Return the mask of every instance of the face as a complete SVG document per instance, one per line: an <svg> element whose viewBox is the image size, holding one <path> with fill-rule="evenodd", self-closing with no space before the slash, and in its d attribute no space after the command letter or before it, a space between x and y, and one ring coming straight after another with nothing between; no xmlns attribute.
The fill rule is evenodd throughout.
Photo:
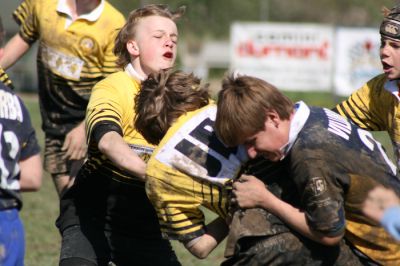
<svg viewBox="0 0 400 266"><path fill-rule="evenodd" d="M391 80L400 78L400 41L393 40L388 38L382 37L381 40L380 55L381 61L383 68L383 70L388 79L392 79Z"/></svg>
<svg viewBox="0 0 400 266"><path fill-rule="evenodd" d="M159 70L173 67L176 57L178 34L177 28L175 22L168 18L157 16L150 16L141 19L137 26L136 36L135 41L132 41L135 49L133 56L133 64L135 68L141 75L146 76L153 72L158 72Z"/></svg>
<svg viewBox="0 0 400 266"><path fill-rule="evenodd" d="M288 140L290 124L290 120L281 120L276 113L272 112L273 113L268 114L266 120L264 124L264 129L249 137L245 139L245 143L244 144L247 150L247 152L250 158L254 158L258 156L262 156L268 160L273 161L279 161L283 156L281 149L283 146L287 144Z"/></svg>

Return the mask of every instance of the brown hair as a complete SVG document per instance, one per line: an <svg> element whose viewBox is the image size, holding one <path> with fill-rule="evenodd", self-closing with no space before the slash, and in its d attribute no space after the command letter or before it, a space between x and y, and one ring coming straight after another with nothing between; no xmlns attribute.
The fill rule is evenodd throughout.
<svg viewBox="0 0 400 266"><path fill-rule="evenodd" d="M155 4L151 4L131 11L125 24L118 33L118 34L115 40L115 45L113 50L114 54L118 57L117 61L117 65L122 68L129 64L131 59L130 55L126 48L126 43L130 40L134 38L136 33L136 27L140 19L145 17L152 16L159 16L168 18L174 21L176 21L184 14L185 10L185 6L181 6L175 13L169 10L167 5Z"/></svg>
<svg viewBox="0 0 400 266"><path fill-rule="evenodd" d="M208 84L201 86L200 79L191 74L185 73L181 71L161 70L160 72L151 74L146 80L142 82L140 91L135 98L135 110L136 114L134 123L135 127L150 144L158 144L167 131L176 120L184 113L198 109L208 104L209 102Z"/></svg>
<svg viewBox="0 0 400 266"><path fill-rule="evenodd" d="M244 143L245 139L264 129L265 120L267 111L276 111L281 119L289 119L293 109L293 105L292 101L280 92L277 88L265 81L258 78L247 76L241 76L235 77L231 75L225 77L222 83L222 88L218 95L218 105L215 127L218 136L227 146L235 146Z"/></svg>

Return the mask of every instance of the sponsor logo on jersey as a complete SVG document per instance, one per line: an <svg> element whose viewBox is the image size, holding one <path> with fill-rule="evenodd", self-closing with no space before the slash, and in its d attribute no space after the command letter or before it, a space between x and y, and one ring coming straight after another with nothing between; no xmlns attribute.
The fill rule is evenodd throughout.
<svg viewBox="0 0 400 266"><path fill-rule="evenodd" d="M309 182L309 186L313 192L314 195L317 196L323 194L327 189L327 185L325 179L321 177L313 177Z"/></svg>
<svg viewBox="0 0 400 266"><path fill-rule="evenodd" d="M48 46L42 45L41 50L42 60L45 65L54 73L65 78L73 80L79 80L80 76L84 63L84 61L77 57L65 54Z"/></svg>
<svg viewBox="0 0 400 266"><path fill-rule="evenodd" d="M94 48L95 44L94 40L91 38L86 36L82 38L79 43L80 50L85 54L91 54Z"/></svg>

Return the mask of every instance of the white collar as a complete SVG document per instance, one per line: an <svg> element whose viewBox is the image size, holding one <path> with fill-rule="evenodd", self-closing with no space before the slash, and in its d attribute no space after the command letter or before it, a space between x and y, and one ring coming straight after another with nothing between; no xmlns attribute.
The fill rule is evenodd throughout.
<svg viewBox="0 0 400 266"><path fill-rule="evenodd" d="M294 108L295 112L290 124L289 137L288 143L283 146L282 146L281 150L283 155L281 159L282 160L284 159L291 149L298 135L304 126L310 114L310 110L308 106L302 101L300 101L296 103Z"/></svg>
<svg viewBox="0 0 400 266"><path fill-rule="evenodd" d="M143 81L147 78L142 76L134 69L134 68L132 64L130 63L125 67L124 71L130 76L134 78L140 80L138 81Z"/></svg>
<svg viewBox="0 0 400 266"><path fill-rule="evenodd" d="M105 0L101 0L99 5L89 13L80 15L78 18L80 19L84 19L88 21L96 21L101 15L103 11L105 4ZM72 16L71 11L68 5L67 4L67 0L60 0L58 1L57 10L58 12L66 14L68 16L66 20L65 28L66 28L72 24Z"/></svg>
<svg viewBox="0 0 400 266"><path fill-rule="evenodd" d="M396 79L397 80L387 80L384 85L385 90L389 91L391 93L400 101L399 90L399 83L400 81Z"/></svg>

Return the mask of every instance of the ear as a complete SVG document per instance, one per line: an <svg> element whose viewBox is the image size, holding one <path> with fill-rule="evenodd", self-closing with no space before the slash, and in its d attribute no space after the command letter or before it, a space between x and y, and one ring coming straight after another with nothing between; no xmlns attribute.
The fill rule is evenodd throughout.
<svg viewBox="0 0 400 266"><path fill-rule="evenodd" d="M141 53L139 53L139 48L136 42L137 41L131 40L129 40L126 45L126 47L129 53L133 56L137 56Z"/></svg>
<svg viewBox="0 0 400 266"><path fill-rule="evenodd" d="M273 126L277 128L278 128L281 122L280 116L278 114L275 110L269 110L271 111L266 111L266 118L265 122L266 124L269 123Z"/></svg>

